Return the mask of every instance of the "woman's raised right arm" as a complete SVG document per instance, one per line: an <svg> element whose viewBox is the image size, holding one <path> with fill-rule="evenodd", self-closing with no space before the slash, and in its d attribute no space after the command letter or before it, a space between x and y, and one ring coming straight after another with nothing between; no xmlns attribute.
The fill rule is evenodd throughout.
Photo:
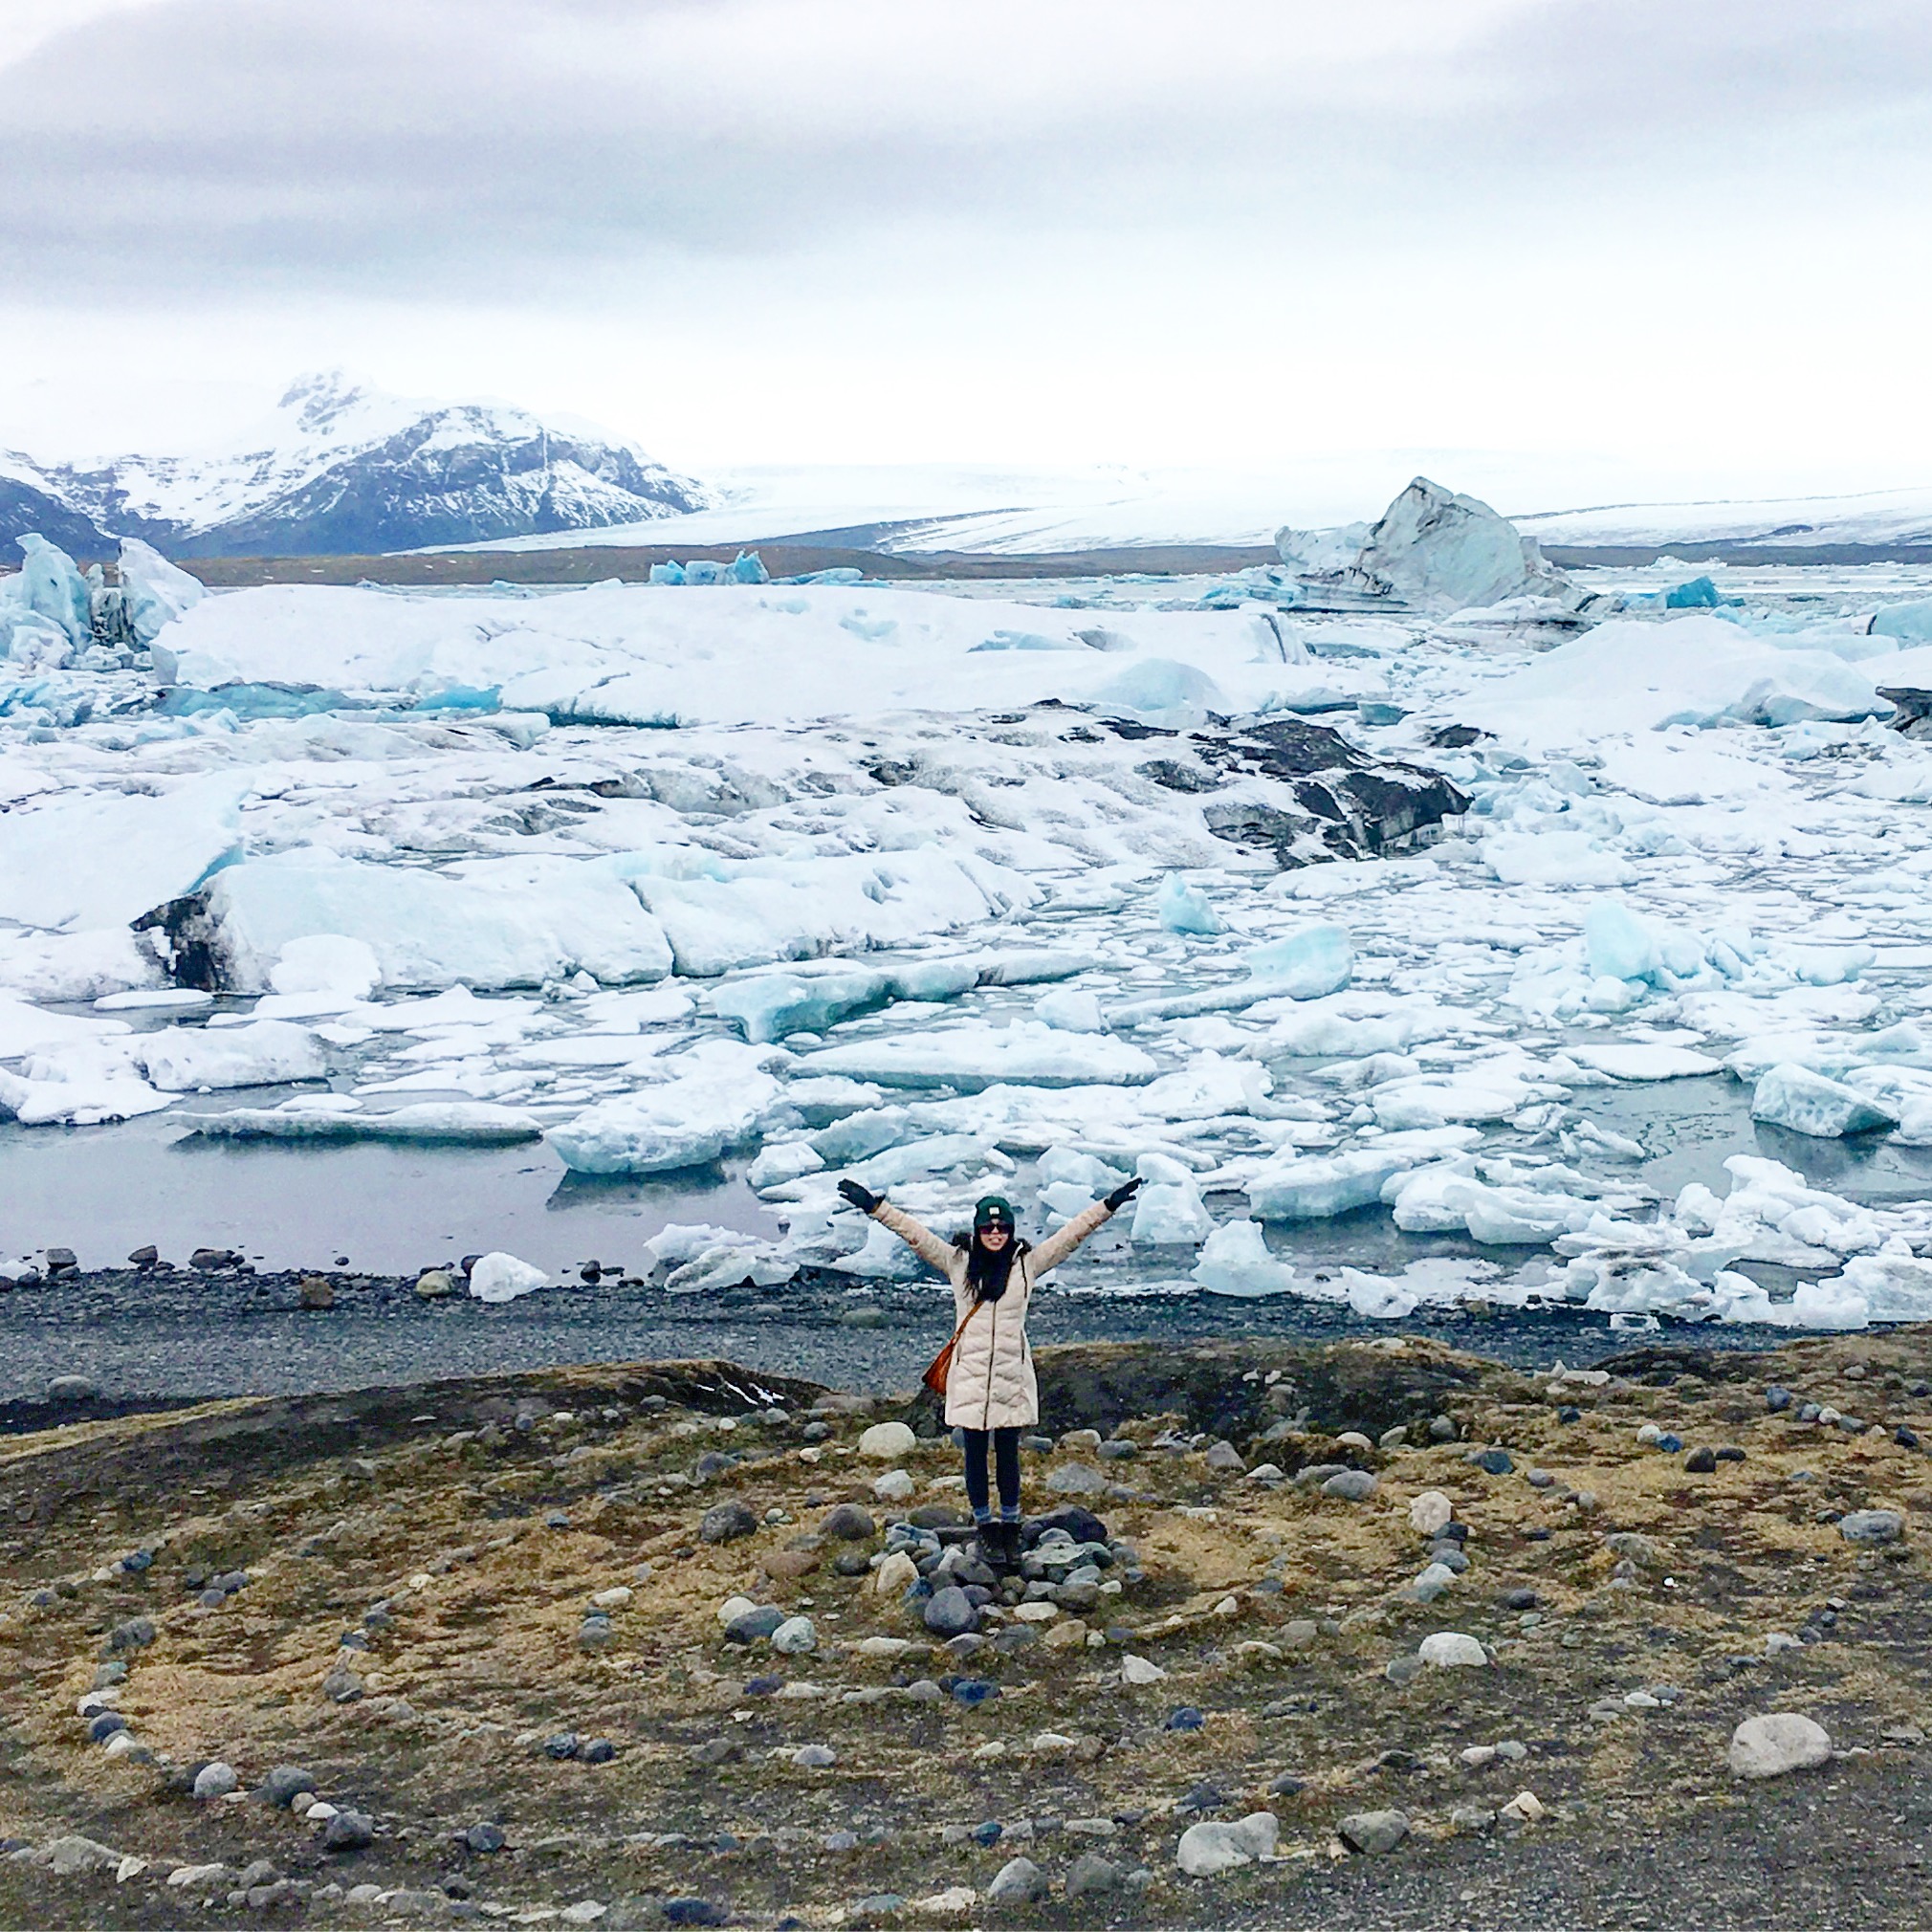
<svg viewBox="0 0 1932 1932"><path fill-rule="evenodd" d="M956 1252L952 1244L939 1239L915 1219L882 1199L870 1212L871 1217L904 1240L934 1270L950 1281L952 1264Z"/></svg>

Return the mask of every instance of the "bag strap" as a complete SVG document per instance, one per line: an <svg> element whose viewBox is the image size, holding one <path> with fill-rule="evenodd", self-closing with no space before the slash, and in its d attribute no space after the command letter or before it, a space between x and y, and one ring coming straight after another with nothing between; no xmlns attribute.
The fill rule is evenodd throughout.
<svg viewBox="0 0 1932 1932"><path fill-rule="evenodd" d="M966 1313L960 1320L947 1348L949 1351L955 1349L967 1325L981 1305L977 1299L969 1306Z"/></svg>

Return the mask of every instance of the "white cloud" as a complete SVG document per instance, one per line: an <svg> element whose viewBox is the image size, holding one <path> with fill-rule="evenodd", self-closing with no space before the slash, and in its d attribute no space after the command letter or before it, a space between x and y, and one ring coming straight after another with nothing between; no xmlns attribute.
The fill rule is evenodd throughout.
<svg viewBox="0 0 1932 1932"><path fill-rule="evenodd" d="M934 456L1230 461L1362 446L1580 450L1729 479L1776 467L1781 486L1837 463L1903 482L1932 437L1932 406L1886 374L1913 362L1931 276L1921 211L1932 128L1932 12L1892 0L168 0L49 39L0 74L0 169L20 187L0 204L0 352L55 387L171 382L275 384L297 367L346 360L408 391L489 389L612 420L681 458Z"/></svg>

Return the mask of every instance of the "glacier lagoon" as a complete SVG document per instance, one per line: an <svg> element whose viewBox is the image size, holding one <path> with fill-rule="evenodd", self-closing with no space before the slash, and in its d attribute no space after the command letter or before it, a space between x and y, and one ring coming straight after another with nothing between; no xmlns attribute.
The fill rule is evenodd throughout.
<svg viewBox="0 0 1932 1932"><path fill-rule="evenodd" d="M1567 595L1426 612L1262 571L1221 582L620 586L529 598L274 588L188 601L133 650L37 638L0 670L0 1157L10 1176L0 1248L15 1275L53 1244L104 1264L120 1241L234 1246L272 1264L400 1270L502 1243L557 1278L594 1255L696 1292L896 1292L905 1265L833 1208L836 1175L853 1171L942 1220L990 1185L1017 1191L1035 1233L1075 1210L1104 1174L1144 1173L1152 1206L1064 1286L1297 1299L1379 1321L1475 1303L1614 1319L1836 1328L1932 1312L1932 1216L1921 1202L1931 1111L1928 755L1879 691L1925 675L1906 611L1932 584L1885 568L1717 572L1720 604L1670 603L1680 571L1583 573ZM1777 1124L1791 1068L1852 1095L1878 1131L1840 1139ZM1254 1218L1287 1268L1218 1265L1200 1239ZM718 1231L709 1248L653 1262L644 1243L689 1220Z"/></svg>

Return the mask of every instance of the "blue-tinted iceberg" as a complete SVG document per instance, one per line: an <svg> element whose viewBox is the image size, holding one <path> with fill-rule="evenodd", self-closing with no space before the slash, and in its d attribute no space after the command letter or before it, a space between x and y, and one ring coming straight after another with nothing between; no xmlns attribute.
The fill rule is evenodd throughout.
<svg viewBox="0 0 1932 1932"><path fill-rule="evenodd" d="M1158 915L1163 928L1175 933L1213 936L1225 932L1225 925L1201 890L1190 886L1178 872L1167 874L1156 900Z"/></svg>

